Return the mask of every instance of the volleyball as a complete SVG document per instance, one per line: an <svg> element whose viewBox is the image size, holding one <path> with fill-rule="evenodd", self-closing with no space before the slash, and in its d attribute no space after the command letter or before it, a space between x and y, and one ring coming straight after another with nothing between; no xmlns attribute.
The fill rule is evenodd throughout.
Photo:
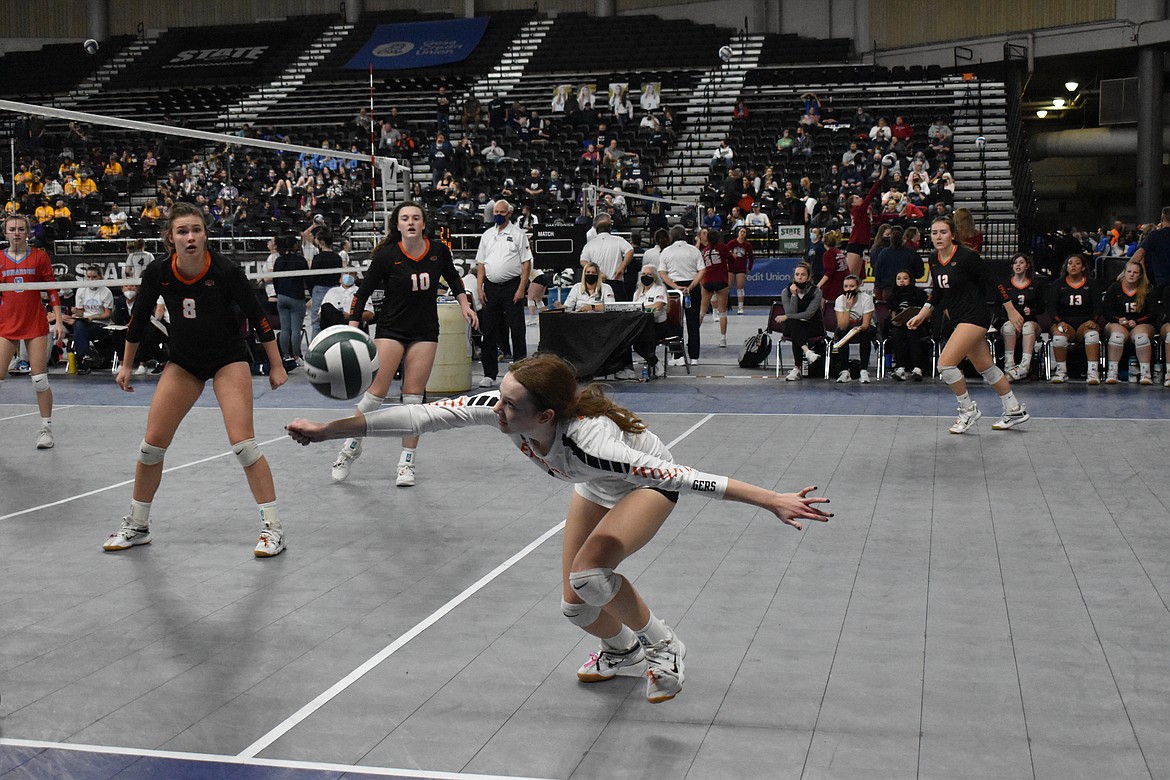
<svg viewBox="0 0 1170 780"><path fill-rule="evenodd" d="M888 170L894 169L898 164L898 157L893 153L887 153L882 159L882 165Z"/></svg>
<svg viewBox="0 0 1170 780"><path fill-rule="evenodd" d="M368 335L357 329L346 325L336 325L323 330L311 343L305 356L305 370L311 384L323 395L340 400L350 400L364 393L369 387L379 368L376 347Z"/></svg>
<svg viewBox="0 0 1170 780"><path fill-rule="evenodd" d="M96 40L91 38L86 40L83 45L85 52L90 55L96 54L99 49L99 44Z"/></svg>
<svg viewBox="0 0 1170 780"><path fill-rule="evenodd" d="M732 58L733 52L732 48L728 45L723 45L718 51L718 55L721 61L725 63L729 62Z"/></svg>

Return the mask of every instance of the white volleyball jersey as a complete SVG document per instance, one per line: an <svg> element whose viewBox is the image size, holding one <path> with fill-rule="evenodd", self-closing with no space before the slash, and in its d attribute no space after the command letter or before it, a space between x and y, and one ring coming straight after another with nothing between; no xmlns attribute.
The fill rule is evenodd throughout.
<svg viewBox="0 0 1170 780"><path fill-rule="evenodd" d="M688 466L675 463L667 448L653 432L625 433L611 418L600 416L558 421L556 438L547 454L539 454L528 438L517 434L508 434L514 444L533 463L551 476L570 483L587 483L593 492L608 496L621 496L641 486L668 491L686 491L721 499L727 487L727 477L700 472ZM499 399L498 390L482 394L446 399L427 404L384 408L365 414L367 435L399 437L479 425L498 426L493 408Z"/></svg>

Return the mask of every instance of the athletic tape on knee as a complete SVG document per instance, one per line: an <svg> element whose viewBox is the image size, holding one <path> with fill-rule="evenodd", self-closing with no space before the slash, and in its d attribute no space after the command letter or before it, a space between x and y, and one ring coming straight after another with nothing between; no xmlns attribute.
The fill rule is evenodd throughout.
<svg viewBox="0 0 1170 780"><path fill-rule="evenodd" d="M939 366L938 370L940 377L946 384L951 385L963 380L964 376L961 370L954 366Z"/></svg>
<svg viewBox="0 0 1170 780"><path fill-rule="evenodd" d="M150 444L144 439L140 445L139 461L145 465L156 465L163 462L166 450L166 447L160 447Z"/></svg>
<svg viewBox="0 0 1170 780"><path fill-rule="evenodd" d="M994 384L1004 377L1004 373L998 366L993 363L991 367L980 372L984 380L989 384Z"/></svg>
<svg viewBox="0 0 1170 780"><path fill-rule="evenodd" d="M1124 333L1115 330L1110 333L1108 341L1111 346L1124 346L1126 340L1126 336Z"/></svg>
<svg viewBox="0 0 1170 780"><path fill-rule="evenodd" d="M381 407L385 399L368 392L366 392L356 406L358 412L365 414L375 410Z"/></svg>
<svg viewBox="0 0 1170 780"><path fill-rule="evenodd" d="M1083 341L1085 345L1096 345L1100 343L1101 339L1100 332L1094 329L1095 330L1090 330L1085 333ZM1066 338L1065 346L1067 346L1067 340Z"/></svg>
<svg viewBox="0 0 1170 780"><path fill-rule="evenodd" d="M590 569L578 572L571 572L569 576L570 583L576 593L588 604L601 607L609 603L619 592L621 585L621 577L614 572L612 568L603 567Z"/></svg>
<svg viewBox="0 0 1170 780"><path fill-rule="evenodd" d="M232 449L240 463L244 468L250 467L264 455L253 437L236 443L232 445Z"/></svg>
<svg viewBox="0 0 1170 780"><path fill-rule="evenodd" d="M1015 335L1017 331L1014 325L1009 321L1003 323L1000 329L1002 334L1005 336ZM1025 323L1026 328L1027 323Z"/></svg>
<svg viewBox="0 0 1170 780"><path fill-rule="evenodd" d="M402 405L421 405L424 401L424 395L418 394L402 394Z"/></svg>
<svg viewBox="0 0 1170 780"><path fill-rule="evenodd" d="M601 613L601 607L587 604L575 604L562 600L562 611L565 617L574 625L583 628L587 627L597 620Z"/></svg>
<svg viewBox="0 0 1170 780"><path fill-rule="evenodd" d="M1052 337L1052 344L1054 348L1061 349L1069 347L1069 341L1066 335L1061 334L1057 334ZM1087 334L1085 341L1086 344L1090 343Z"/></svg>
<svg viewBox="0 0 1170 780"><path fill-rule="evenodd" d="M1143 333L1133 334L1132 339L1136 349L1151 346L1151 340L1148 334Z"/></svg>
<svg viewBox="0 0 1170 780"><path fill-rule="evenodd" d="M43 393L50 390L48 375L43 373L29 376L36 393Z"/></svg>

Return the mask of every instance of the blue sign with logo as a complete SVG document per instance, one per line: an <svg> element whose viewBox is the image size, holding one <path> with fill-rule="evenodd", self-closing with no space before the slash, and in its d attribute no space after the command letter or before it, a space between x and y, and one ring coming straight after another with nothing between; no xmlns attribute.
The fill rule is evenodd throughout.
<svg viewBox="0 0 1170 780"><path fill-rule="evenodd" d="M346 65L346 69L367 70L372 65L375 70L415 69L459 62L467 58L479 44L489 22L488 16L475 18L429 22L420 22L379 25L365 45Z"/></svg>
<svg viewBox="0 0 1170 780"><path fill-rule="evenodd" d="M784 288L791 284L793 272L796 266L803 258L795 257L782 258L770 257L756 257L752 269L748 274L745 281L745 295L754 298L772 298L778 301Z"/></svg>

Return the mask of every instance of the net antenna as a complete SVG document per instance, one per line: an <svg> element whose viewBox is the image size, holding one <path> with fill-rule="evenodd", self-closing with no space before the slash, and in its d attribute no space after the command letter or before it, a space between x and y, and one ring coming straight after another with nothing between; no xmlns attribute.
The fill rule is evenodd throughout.
<svg viewBox="0 0 1170 780"><path fill-rule="evenodd" d="M232 147L245 147L271 149L277 151L322 155L340 159L349 159L374 164L382 179L382 213L389 213L389 192L393 189L409 193L409 169L399 164L398 158L375 156L372 148L369 155L334 149L329 149L271 141L173 126L7 100L0 100L0 110L30 115L54 118L156 134L167 135L219 143Z"/></svg>

